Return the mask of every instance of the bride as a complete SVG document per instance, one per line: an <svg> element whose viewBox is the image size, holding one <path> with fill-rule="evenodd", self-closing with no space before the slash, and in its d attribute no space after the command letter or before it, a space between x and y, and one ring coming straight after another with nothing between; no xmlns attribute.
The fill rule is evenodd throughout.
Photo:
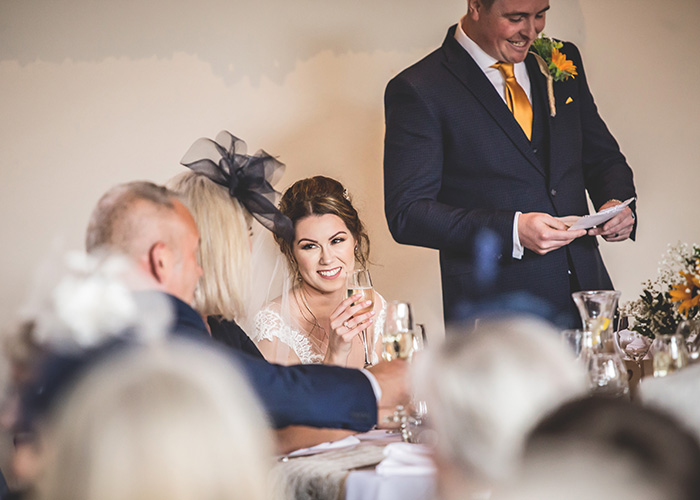
<svg viewBox="0 0 700 500"><path fill-rule="evenodd" d="M342 184L331 178L317 176L298 181L285 192L280 202L280 211L294 222L295 235L292 243L276 236L275 238L288 264L292 283L285 284L283 294L265 305L256 315L253 339L267 360L281 364L322 363L361 368L364 364L364 349L360 334L365 329L374 362L381 352L381 330L386 303L378 293L374 293L374 302L358 302L359 296L346 297L346 274L354 270L356 263L364 267L368 264L369 239L363 225ZM371 305L372 309L364 314L359 312Z"/></svg>

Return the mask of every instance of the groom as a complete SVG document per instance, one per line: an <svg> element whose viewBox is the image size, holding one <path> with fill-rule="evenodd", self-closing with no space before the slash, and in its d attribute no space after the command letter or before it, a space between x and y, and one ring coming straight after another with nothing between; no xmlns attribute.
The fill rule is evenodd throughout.
<svg viewBox="0 0 700 500"><path fill-rule="evenodd" d="M544 27L550 0L468 0L468 13L449 30L442 47L399 74L387 86L385 97L386 125L384 166L386 215L392 235L400 243L439 249L445 316L450 321L459 303L478 300L483 291L481 272L489 266L475 258L485 252L497 269L490 284L497 293L525 292L546 301L575 325L578 317L570 295L575 290L613 288L598 249L597 235L612 243L634 238L636 223L633 210L628 207L599 228L571 231L559 217L588 214L586 192L597 210L616 205L635 195L632 172L598 112L586 80L578 48L567 42L560 51L577 67L578 76L553 84L557 116L551 116L545 78L529 48ZM497 250L476 243L491 237Z"/></svg>

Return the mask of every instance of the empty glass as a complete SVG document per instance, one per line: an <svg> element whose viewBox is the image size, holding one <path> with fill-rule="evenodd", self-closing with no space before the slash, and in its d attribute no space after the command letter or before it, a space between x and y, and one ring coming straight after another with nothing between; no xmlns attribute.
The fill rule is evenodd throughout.
<svg viewBox="0 0 700 500"><path fill-rule="evenodd" d="M622 361L618 355L613 353L593 353L588 360L587 373L587 378L590 391L592 395L608 397L614 397L629 398L630 391L627 371Z"/></svg>
<svg viewBox="0 0 700 500"><path fill-rule="evenodd" d="M700 320L683 320L678 326L676 333L682 335L685 339L687 348L689 355L689 362L695 362L700 356Z"/></svg>
<svg viewBox="0 0 700 500"><path fill-rule="evenodd" d="M670 335L656 335L651 347L654 377L662 377L674 372L684 367L688 364L688 353L683 335L678 334Z"/></svg>
<svg viewBox="0 0 700 500"><path fill-rule="evenodd" d="M562 342L570 348L576 357L577 360L587 360L588 356L593 352L592 337L592 332L580 329L569 329L561 331Z"/></svg>

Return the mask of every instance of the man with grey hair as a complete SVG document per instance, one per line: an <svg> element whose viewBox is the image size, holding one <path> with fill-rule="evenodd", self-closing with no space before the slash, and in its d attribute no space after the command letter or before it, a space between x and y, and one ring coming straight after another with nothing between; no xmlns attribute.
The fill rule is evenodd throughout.
<svg viewBox="0 0 700 500"><path fill-rule="evenodd" d="M476 493L510 478L517 470L527 434L544 415L566 401L585 393L585 372L559 338L558 333L548 323L525 317L515 317L507 320L483 321L472 331L447 336L444 344L426 353L426 357L419 360L414 378L418 397L426 400L430 415L430 424L439 433L436 454L442 498L467 498L466 489Z"/></svg>
<svg viewBox="0 0 700 500"><path fill-rule="evenodd" d="M152 278L152 288L170 298L175 308L176 322L173 333L208 340L208 331L200 315L189 306L202 271L197 261L199 234L193 217L175 194L163 187L147 182L132 182L112 188L99 200L88 225L86 244L88 251L117 251L131 257L139 269ZM367 430L377 423L378 406L392 406L407 399L405 363L382 363L371 369L371 373L336 367L316 365L281 366L232 350L232 355L244 371L275 426L304 425L319 427Z"/></svg>

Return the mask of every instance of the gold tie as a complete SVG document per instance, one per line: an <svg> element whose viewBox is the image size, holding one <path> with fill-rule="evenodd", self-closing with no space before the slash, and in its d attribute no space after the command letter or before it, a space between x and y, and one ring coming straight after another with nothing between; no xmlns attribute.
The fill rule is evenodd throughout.
<svg viewBox="0 0 700 500"><path fill-rule="evenodd" d="M497 63L492 66L500 71L505 80L506 86L506 103L529 140L531 139L533 115L532 108L528 98L526 94L515 78L514 71L512 63Z"/></svg>

